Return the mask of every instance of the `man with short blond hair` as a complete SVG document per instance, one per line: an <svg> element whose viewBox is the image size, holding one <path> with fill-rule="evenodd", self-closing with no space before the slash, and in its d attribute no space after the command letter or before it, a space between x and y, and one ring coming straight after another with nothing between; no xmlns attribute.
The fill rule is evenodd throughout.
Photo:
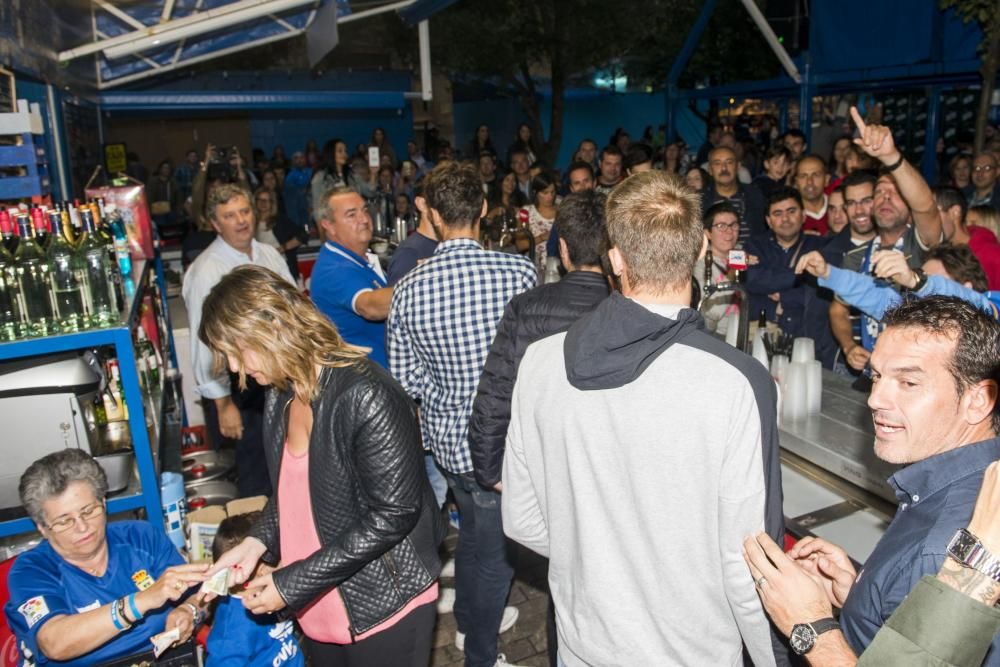
<svg viewBox="0 0 1000 667"><path fill-rule="evenodd" d="M669 173L653 171L634 175L613 190L606 207L610 263L623 286L569 328L529 345L519 369L513 397L502 477L503 526L510 537L550 559L549 582L557 614L560 661L569 667L615 664L743 665L743 645L757 666L776 664L768 624L741 559L741 536L765 528L779 542L783 536L774 383L763 366L704 331L699 313L689 308L692 268L705 246L699 198Z"/></svg>

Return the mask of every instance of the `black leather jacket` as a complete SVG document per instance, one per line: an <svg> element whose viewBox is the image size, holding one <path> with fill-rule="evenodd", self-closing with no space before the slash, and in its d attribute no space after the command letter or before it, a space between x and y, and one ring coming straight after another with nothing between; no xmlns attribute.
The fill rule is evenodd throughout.
<svg viewBox="0 0 1000 667"><path fill-rule="evenodd" d="M314 421L309 446L309 487L313 516L295 517L295 521L313 521L322 546L319 551L304 560L285 565L273 573L273 583L292 611L299 611L333 588L338 586L348 614L352 635L363 633L393 615L432 584L440 573L438 547L446 529L427 478L414 405L396 381L378 365L367 360L360 364L341 368L325 368L320 377L320 394L312 404ZM292 398L291 390L282 391L269 389L264 410L264 441L271 482L276 492L287 426L287 408ZM250 533L267 547L266 561L280 561L279 510L277 492Z"/></svg>
<svg viewBox="0 0 1000 667"><path fill-rule="evenodd" d="M522 358L531 343L553 334L565 331L583 314L591 311L609 295L608 280L601 274L583 271L574 271L566 274L559 282L539 286L515 297L510 301L499 324L481 375L471 415L468 439L476 479L483 487L490 488L500 481L506 436L511 415L511 401L518 368Z"/></svg>

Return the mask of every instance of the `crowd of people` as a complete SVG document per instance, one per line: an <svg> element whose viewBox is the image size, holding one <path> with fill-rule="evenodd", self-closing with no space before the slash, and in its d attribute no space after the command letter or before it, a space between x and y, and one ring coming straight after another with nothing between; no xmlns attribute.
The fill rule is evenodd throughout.
<svg viewBox="0 0 1000 667"><path fill-rule="evenodd" d="M22 646L38 663L87 664L124 656L166 626L185 642L212 602L190 588L228 567L249 617L228 602L220 619L297 619L305 654L320 665L428 665L438 604L445 501L450 494L459 516L454 588L455 642L469 667L507 666L497 636L517 622L518 609L506 605L514 570L512 540L549 558L551 662L564 666L667 664L789 664L795 653L816 664L1000 664L993 638L1000 626L999 476L992 462L1000 458L1000 326L991 288L1000 284L998 155L990 150L970 157L967 184L960 168L932 187L896 147L891 129L851 109L854 134L828 138L828 154L816 154L803 132L758 131L760 166L748 160L747 139L715 123L693 159L680 142L654 147L617 130L603 150L585 138L561 175L543 163L527 125L503 155L494 148L488 126L480 126L464 155L441 143L430 162L412 141L399 161L381 130L352 153L342 140L256 162L256 177L234 149L189 154L190 215L211 238L185 271L183 293L191 324L194 382L215 440L235 442L241 495L268 495L267 507L220 546L214 566L183 566L149 524L105 523L105 484L82 453L44 458L21 479L22 500L47 542L17 560L6 615ZM786 335L813 337L818 361L869 386L876 456L902 466L891 478L900 510L859 575L843 548L808 536L786 553L775 383L765 366L721 340L741 309ZM384 267L371 245L378 215L412 214L412 229ZM529 248L488 251L488 228L509 213L531 232ZM322 241L307 296L296 283L290 257L313 229ZM721 289L699 303L706 286L741 281L746 291ZM368 168L371 148L378 149L380 169Z"/></svg>

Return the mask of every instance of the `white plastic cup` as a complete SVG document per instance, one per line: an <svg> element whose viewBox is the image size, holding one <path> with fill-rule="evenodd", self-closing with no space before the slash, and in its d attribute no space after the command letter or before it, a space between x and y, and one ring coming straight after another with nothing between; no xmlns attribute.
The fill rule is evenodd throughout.
<svg viewBox="0 0 1000 667"><path fill-rule="evenodd" d="M760 362L765 368L769 368L769 362L766 347L764 343L764 330L759 329L756 333L753 343L752 350L752 356Z"/></svg>
<svg viewBox="0 0 1000 667"><path fill-rule="evenodd" d="M791 361L794 363L807 363L812 362L815 358L815 345L813 339L806 337L799 337L794 339L793 346L792 357Z"/></svg>
<svg viewBox="0 0 1000 667"><path fill-rule="evenodd" d="M819 361L811 361L808 366L807 400L808 404L808 415L820 414L822 407L822 363Z"/></svg>
<svg viewBox="0 0 1000 667"><path fill-rule="evenodd" d="M808 398L807 394L808 378L808 364L800 363L792 361L788 366L784 384L784 394L783 415L786 421L798 421L804 419L808 413Z"/></svg>
<svg viewBox="0 0 1000 667"><path fill-rule="evenodd" d="M773 379L781 386L787 373L788 366L790 362L789 358L784 355L776 355L771 358L770 372Z"/></svg>

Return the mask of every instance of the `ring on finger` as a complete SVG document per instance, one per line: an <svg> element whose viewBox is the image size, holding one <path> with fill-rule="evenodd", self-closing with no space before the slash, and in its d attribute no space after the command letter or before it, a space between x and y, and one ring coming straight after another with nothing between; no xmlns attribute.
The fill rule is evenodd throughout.
<svg viewBox="0 0 1000 667"><path fill-rule="evenodd" d="M175 582L174 584L174 588L179 591L183 589L183 584L180 582Z"/></svg>
<svg viewBox="0 0 1000 667"><path fill-rule="evenodd" d="M764 584L766 584L766 577L762 576L757 579L756 579L754 583L756 588L761 589L763 588Z"/></svg>

